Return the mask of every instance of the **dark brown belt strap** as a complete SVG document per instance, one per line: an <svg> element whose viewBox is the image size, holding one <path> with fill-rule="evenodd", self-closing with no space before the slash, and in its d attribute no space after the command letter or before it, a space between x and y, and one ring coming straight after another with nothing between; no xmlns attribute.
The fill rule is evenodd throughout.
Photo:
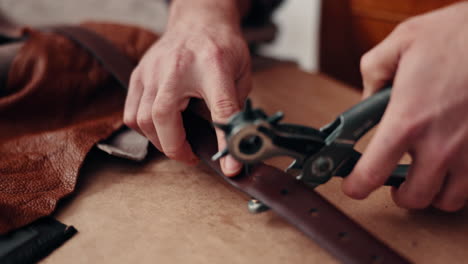
<svg viewBox="0 0 468 264"><path fill-rule="evenodd" d="M223 175L217 162L212 162L211 157L216 151L216 138L210 123L192 114L188 114L187 123L192 129L189 138L194 150L206 164L233 186L265 203L279 215L295 226L324 248L343 263L410 263L406 259L377 239L321 196L282 171L263 164L256 165L248 175L244 174L233 178L228 178ZM100 37L92 32L84 33L85 29L63 28L59 31L69 36L97 56L115 78L121 80L128 80L133 65L125 63L125 59L115 59L123 56L118 51L99 39ZM128 82L121 81L125 89Z"/></svg>
<svg viewBox="0 0 468 264"><path fill-rule="evenodd" d="M13 43L9 44L5 44L0 46L0 97L5 95L9 93L6 89L8 78L10 67L14 59L14 58L21 47L23 43Z"/></svg>
<svg viewBox="0 0 468 264"><path fill-rule="evenodd" d="M293 177L278 169L264 164L259 164L250 169L248 175L242 174L233 178L229 178L223 175L218 162L212 162L211 157L217 150L215 134L207 121L192 116L186 120L193 123L187 126L201 128L189 134L194 150L206 164L233 186L247 194L261 201L316 242L343 263L408 263L408 261L372 235L317 193Z"/></svg>
<svg viewBox="0 0 468 264"><path fill-rule="evenodd" d="M75 26L58 26L50 28L51 30L66 36L70 39L77 43L93 55L103 66L119 83L123 87L127 89L132 71L136 65L126 56L119 51L111 42L95 33L84 28Z"/></svg>

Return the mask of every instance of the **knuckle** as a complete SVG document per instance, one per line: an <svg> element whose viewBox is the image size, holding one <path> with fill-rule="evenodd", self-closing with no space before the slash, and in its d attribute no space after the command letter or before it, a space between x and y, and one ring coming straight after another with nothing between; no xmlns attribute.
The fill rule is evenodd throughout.
<svg viewBox="0 0 468 264"><path fill-rule="evenodd" d="M150 129L153 126L153 122L150 114L144 113L137 116L137 123L138 127L144 131L146 131Z"/></svg>
<svg viewBox="0 0 468 264"><path fill-rule="evenodd" d="M398 129L401 131L400 135L400 139L403 141L414 141L420 138L427 130L430 124L430 122L429 118L403 118L412 115L409 113L403 112L402 114L402 118L400 118L401 122L401 129Z"/></svg>
<svg viewBox="0 0 468 264"><path fill-rule="evenodd" d="M167 121L170 116L172 115L170 115L174 110L172 104L169 100L158 100L154 105L152 111L152 118L158 123Z"/></svg>
<svg viewBox="0 0 468 264"><path fill-rule="evenodd" d="M213 106L212 107L212 114L215 118L218 121L222 121L228 118L233 114L238 111L238 107L235 102L234 100L228 99L220 99L222 100L217 100Z"/></svg>
<svg viewBox="0 0 468 264"><path fill-rule="evenodd" d="M419 27L419 17L414 17L410 18L397 25L394 32L400 35L409 36L413 34Z"/></svg>
<svg viewBox="0 0 468 264"><path fill-rule="evenodd" d="M123 121L125 125L133 129L137 129L138 127L137 121L136 120L136 116L126 113L124 113Z"/></svg>
<svg viewBox="0 0 468 264"><path fill-rule="evenodd" d="M187 50L181 50L183 51L179 51L172 55L172 56L174 63L174 70L178 73L182 73L192 64L194 59L194 55L190 52Z"/></svg>
<svg viewBox="0 0 468 264"><path fill-rule="evenodd" d="M371 51L366 53L361 57L360 62L360 69L362 74L366 74L367 75L375 71L376 66L374 53Z"/></svg>
<svg viewBox="0 0 468 264"><path fill-rule="evenodd" d="M378 64L382 62L378 56L377 56L375 51L370 51L363 56L361 57L360 66L360 70L362 75L365 82L373 82L386 79L388 78L388 74L381 66L380 68Z"/></svg>
<svg viewBox="0 0 468 264"><path fill-rule="evenodd" d="M140 78L140 72L139 67L136 67L132 72L130 76L130 83L131 85L136 83Z"/></svg>
<svg viewBox="0 0 468 264"><path fill-rule="evenodd" d="M223 48L219 45L214 43L213 44L208 46L206 51L207 53L205 54L209 57L213 58L222 59L225 53Z"/></svg>
<svg viewBox="0 0 468 264"><path fill-rule="evenodd" d="M224 49L219 45L214 43L211 43L213 44L207 46L203 55L203 59L208 63L212 65L222 65L224 61L226 53Z"/></svg>
<svg viewBox="0 0 468 264"><path fill-rule="evenodd" d="M142 77L140 71L137 69L135 69L131 74L129 82L129 90L134 90L140 88L137 86L141 85L142 81Z"/></svg>

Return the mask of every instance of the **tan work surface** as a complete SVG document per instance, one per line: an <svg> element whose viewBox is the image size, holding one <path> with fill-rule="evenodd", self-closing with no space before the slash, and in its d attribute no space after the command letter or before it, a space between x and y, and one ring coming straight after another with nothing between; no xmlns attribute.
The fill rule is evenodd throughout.
<svg viewBox="0 0 468 264"><path fill-rule="evenodd" d="M76 193L61 205L55 216L62 222L75 225L79 233L47 258L43 263L304 263L335 263L335 259L300 232L272 212L255 215L248 214L246 207L247 197L226 184L212 172L202 165L191 167L169 160L159 155L153 155L144 165L109 157L104 154L94 153L88 159L80 177ZM434 211L410 212L396 207L391 200L388 188L382 188L365 201L354 201L344 196L340 189L341 180L335 179L317 189L320 193L369 230L411 260L420 263L461 263L468 259L468 209L453 215ZM338 114L360 100L358 92L320 75L303 73L292 65L280 65L254 74L253 106L263 107L269 114L282 109L286 115L285 121L319 127L331 121ZM284 167L285 160L275 160L276 165Z"/></svg>

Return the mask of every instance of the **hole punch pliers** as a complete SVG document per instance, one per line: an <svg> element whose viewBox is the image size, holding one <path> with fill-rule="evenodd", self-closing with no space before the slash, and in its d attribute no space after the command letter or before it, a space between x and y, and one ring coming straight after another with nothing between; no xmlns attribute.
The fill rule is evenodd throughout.
<svg viewBox="0 0 468 264"><path fill-rule="evenodd" d="M246 101L244 109L230 118L227 124L213 124L224 132L227 140L227 147L213 156L214 161L229 154L244 164L254 164L275 156L289 156L295 159L286 171L313 188L325 183L334 176L345 177L350 174L362 154L354 149L355 143L372 128L379 123L390 99L391 87L388 87L356 105L340 115L331 123L319 129L299 125L280 123L284 115L280 112L268 117L262 109L253 109L250 100ZM385 185L398 187L405 179L408 172L409 165L398 165L386 182ZM249 209L253 212L263 211L262 203L252 200L249 204Z"/></svg>

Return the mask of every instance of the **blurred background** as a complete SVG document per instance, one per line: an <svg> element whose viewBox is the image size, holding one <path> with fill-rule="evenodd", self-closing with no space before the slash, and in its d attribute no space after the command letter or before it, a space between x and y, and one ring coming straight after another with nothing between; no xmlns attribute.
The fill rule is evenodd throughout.
<svg viewBox="0 0 468 264"><path fill-rule="evenodd" d="M320 28L320 20L321 0L286 0L274 14L273 19L279 29L279 33L273 43L264 45L260 51L263 54L278 58L296 61L300 65L303 70L314 72L318 71L319 38Z"/></svg>
<svg viewBox="0 0 468 264"><path fill-rule="evenodd" d="M297 62L302 69L311 72L320 72L358 88L363 86L359 69L360 59L363 54L383 40L395 27L400 22L412 16L433 10L461 0L325 0L283 0L283 4L273 15L273 20L279 30L273 42L261 45L257 50L261 55ZM91 19L127 23L139 25L157 32L163 32L166 24L168 7L165 0L0 0L0 10L18 22L35 26L47 24L66 23L75 23ZM263 36L263 40L268 39L258 31L249 36ZM269 35L274 32L270 28Z"/></svg>
<svg viewBox="0 0 468 264"><path fill-rule="evenodd" d="M0 9L9 17L18 22L35 26L59 23L76 23L86 20L107 20L140 25L158 32L163 32L167 18L167 6L164 0L0 0ZM274 15L274 21L279 29L279 33L273 43L264 45L260 48L259 52L264 55L277 58L296 61L306 71L316 71L318 67L318 44L320 4L321 0L286 0Z"/></svg>

